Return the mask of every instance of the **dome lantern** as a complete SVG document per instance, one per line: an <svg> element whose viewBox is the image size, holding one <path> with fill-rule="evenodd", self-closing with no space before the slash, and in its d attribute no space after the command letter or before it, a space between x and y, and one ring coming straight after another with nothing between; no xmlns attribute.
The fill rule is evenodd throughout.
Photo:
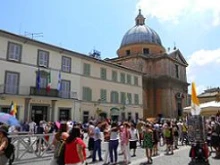
<svg viewBox="0 0 220 165"><path fill-rule="evenodd" d="M137 17L135 19L137 27L139 25L144 25L145 23L145 19L143 15L141 13L141 9L139 9L139 13Z"/></svg>

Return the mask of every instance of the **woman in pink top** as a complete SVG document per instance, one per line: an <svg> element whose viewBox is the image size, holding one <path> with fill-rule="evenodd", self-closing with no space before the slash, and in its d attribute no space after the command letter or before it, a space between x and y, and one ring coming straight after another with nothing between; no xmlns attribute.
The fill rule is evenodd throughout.
<svg viewBox="0 0 220 165"><path fill-rule="evenodd" d="M129 164L131 159L129 148L130 130L129 132L130 125L128 124L130 123L124 122L123 125L123 129L121 135L121 139L122 151L124 156L124 160L126 164Z"/></svg>

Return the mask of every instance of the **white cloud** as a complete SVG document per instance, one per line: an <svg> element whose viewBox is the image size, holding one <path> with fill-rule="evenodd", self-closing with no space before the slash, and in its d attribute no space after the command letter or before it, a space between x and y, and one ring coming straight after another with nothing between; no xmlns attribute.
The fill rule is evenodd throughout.
<svg viewBox="0 0 220 165"><path fill-rule="evenodd" d="M187 74L188 82L198 82L200 83L197 88L197 93L201 93L202 92L213 84L218 84L219 80L218 82L215 81L219 79L220 80L217 75L219 75L220 71L219 72L220 66L220 48L219 48L215 50L199 50L195 52L190 56L188 60L187 60L189 65L187 69ZM204 82L208 82L208 84L206 83Z"/></svg>
<svg viewBox="0 0 220 165"><path fill-rule="evenodd" d="M142 9L143 14L151 17L155 17L162 21L170 21L174 23L177 23L185 17L188 16L198 18L195 20L200 21L202 15L209 16L210 18L212 26L216 26L220 25L220 9L219 0L208 0L210 1L204 0L139 0L135 8Z"/></svg>
<svg viewBox="0 0 220 165"><path fill-rule="evenodd" d="M202 66L210 64L220 64L220 47L219 49L213 50L200 50L193 53L188 60L189 66Z"/></svg>

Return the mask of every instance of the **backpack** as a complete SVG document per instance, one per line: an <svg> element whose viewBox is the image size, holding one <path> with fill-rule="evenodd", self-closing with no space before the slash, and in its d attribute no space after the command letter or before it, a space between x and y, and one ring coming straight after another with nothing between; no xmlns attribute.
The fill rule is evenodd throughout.
<svg viewBox="0 0 220 165"><path fill-rule="evenodd" d="M4 151L5 156L9 159L9 165L11 165L12 164L14 160L15 155L14 151L15 153L15 147L11 142L11 138L8 138L8 146L7 147Z"/></svg>
<svg viewBox="0 0 220 165"><path fill-rule="evenodd" d="M59 156L60 149L62 146L62 140L59 140L56 144L56 146L54 152L54 158L58 158Z"/></svg>

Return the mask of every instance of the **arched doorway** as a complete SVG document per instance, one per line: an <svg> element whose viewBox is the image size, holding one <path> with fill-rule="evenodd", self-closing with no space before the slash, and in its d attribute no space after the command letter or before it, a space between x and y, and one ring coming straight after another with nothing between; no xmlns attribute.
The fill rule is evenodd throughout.
<svg viewBox="0 0 220 165"><path fill-rule="evenodd" d="M98 115L103 119L106 119L107 117L107 113L106 112L102 112Z"/></svg>
<svg viewBox="0 0 220 165"><path fill-rule="evenodd" d="M120 110L116 107L114 107L110 109L110 114L112 122L113 121L118 121L120 113L119 114Z"/></svg>

